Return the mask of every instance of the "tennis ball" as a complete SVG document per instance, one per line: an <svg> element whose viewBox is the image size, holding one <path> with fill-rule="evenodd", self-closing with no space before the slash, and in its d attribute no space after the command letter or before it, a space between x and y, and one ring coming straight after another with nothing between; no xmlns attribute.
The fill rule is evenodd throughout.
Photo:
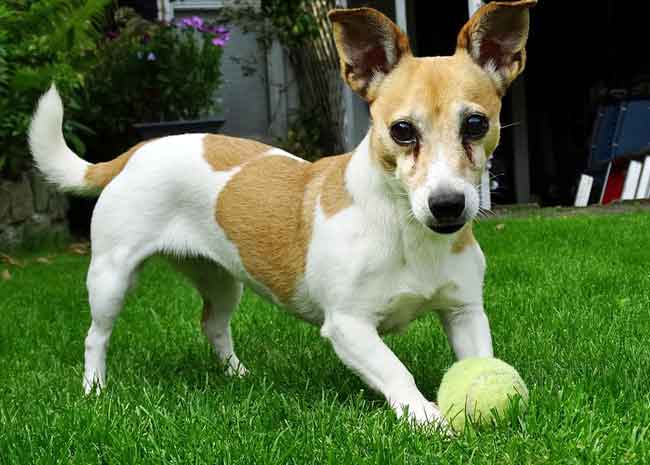
<svg viewBox="0 0 650 465"><path fill-rule="evenodd" d="M454 430L461 432L465 429L466 418L470 419L474 424L481 425L491 422L495 411L501 419L511 403L518 397L522 400L519 403L521 413L525 410L528 402L528 391L524 382L514 367L496 358L467 358L456 363L444 374L438 393L438 405L442 413Z"/></svg>

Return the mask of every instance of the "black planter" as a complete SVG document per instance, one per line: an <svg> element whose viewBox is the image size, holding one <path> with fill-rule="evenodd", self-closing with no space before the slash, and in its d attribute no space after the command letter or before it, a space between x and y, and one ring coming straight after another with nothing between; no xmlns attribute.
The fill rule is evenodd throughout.
<svg viewBox="0 0 650 465"><path fill-rule="evenodd" d="M171 135L175 135L189 133L217 133L225 123L225 119L218 118L209 118L193 120L183 120L164 122L138 123L133 125L133 127L141 139L146 140Z"/></svg>

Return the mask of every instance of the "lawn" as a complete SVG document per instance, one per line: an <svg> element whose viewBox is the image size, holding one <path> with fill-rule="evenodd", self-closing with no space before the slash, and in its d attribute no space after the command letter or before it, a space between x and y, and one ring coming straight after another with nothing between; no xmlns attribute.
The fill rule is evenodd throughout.
<svg viewBox="0 0 650 465"><path fill-rule="evenodd" d="M58 252L49 263L39 263L34 255L19 257L29 262L24 268L8 266L12 279L0 281L0 464L74 463L79 464L194 464L402 464L650 463L650 240L650 214L489 220L477 225L477 235L489 261L485 298L492 325L496 355L516 366L529 385L532 404L525 421L495 430L471 432L450 441L412 429L397 420L383 401L343 367L317 329L301 323L247 292L234 321L234 336L240 357L252 374L243 380L225 378L199 328L199 296L159 258L148 263L115 328L108 362L109 388L100 396L83 397L81 386L83 341L89 322L84 281L89 257ZM413 373L423 393L434 399L438 383L453 358L434 315L414 323L404 335L386 338Z"/></svg>

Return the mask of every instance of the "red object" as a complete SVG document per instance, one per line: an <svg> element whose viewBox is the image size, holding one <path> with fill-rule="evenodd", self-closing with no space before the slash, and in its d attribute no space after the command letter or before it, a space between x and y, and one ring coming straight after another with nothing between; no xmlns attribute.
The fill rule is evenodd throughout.
<svg viewBox="0 0 650 465"><path fill-rule="evenodd" d="M629 160L625 159L621 159L612 162L609 170L609 174L606 180L602 201L602 204L607 204L617 200L621 199L625 180L629 164Z"/></svg>

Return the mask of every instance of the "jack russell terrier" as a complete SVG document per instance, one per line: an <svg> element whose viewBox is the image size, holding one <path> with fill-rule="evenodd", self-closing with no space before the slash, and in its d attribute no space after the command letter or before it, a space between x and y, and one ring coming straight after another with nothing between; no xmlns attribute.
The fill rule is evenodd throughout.
<svg viewBox="0 0 650 465"><path fill-rule="evenodd" d="M495 1L480 8L460 31L454 56L417 58L412 55L407 37L385 16L371 8L339 9L330 12L343 80L369 104L372 124L365 138L351 154L327 157L310 164L286 152L255 141L210 134L185 134L143 142L108 163L88 164L67 147L62 134L63 104L54 86L41 99L30 126L29 143L39 169L63 190L84 194L100 193L91 221L92 255L87 280L92 322L85 341L84 392L100 391L106 385L106 354L111 332L131 282L144 260L155 254L165 254L196 287L203 298L202 329L231 376L248 372L234 351L229 321L240 300L244 284L309 323L316 324L343 363L384 396L397 415L421 424L443 425L440 409L420 392L411 373L383 341L379 335L400 330L416 318L435 308L457 358L493 355L491 333L483 305L484 256L472 233L472 222L479 210L478 182L499 140L501 99L509 85L524 70L530 10L537 0Z"/></svg>

